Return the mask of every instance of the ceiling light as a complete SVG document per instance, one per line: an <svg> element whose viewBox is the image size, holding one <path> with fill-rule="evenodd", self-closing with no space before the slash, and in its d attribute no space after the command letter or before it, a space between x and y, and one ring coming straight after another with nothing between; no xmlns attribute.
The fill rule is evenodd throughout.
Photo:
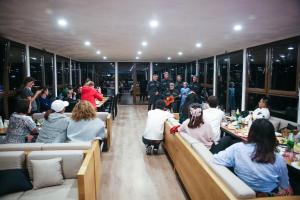
<svg viewBox="0 0 300 200"><path fill-rule="evenodd" d="M195 47L196 46L198 48L199 48L203 45L200 43L196 43Z"/></svg>
<svg viewBox="0 0 300 200"><path fill-rule="evenodd" d="M250 59L250 61L254 62L254 59Z"/></svg>
<svg viewBox="0 0 300 200"><path fill-rule="evenodd" d="M281 58L285 58L285 55L281 54L280 56Z"/></svg>
<svg viewBox="0 0 300 200"><path fill-rule="evenodd" d="M181 56L183 54L180 50L180 52L178 52L178 55Z"/></svg>
<svg viewBox="0 0 300 200"><path fill-rule="evenodd" d="M147 41L143 41L142 44L142 46L147 46L148 45Z"/></svg>
<svg viewBox="0 0 300 200"><path fill-rule="evenodd" d="M171 60L172 58L171 57L167 57L167 60Z"/></svg>
<svg viewBox="0 0 300 200"><path fill-rule="evenodd" d="M158 27L159 23L157 20L152 20L149 22L149 26L152 28L154 28Z"/></svg>
<svg viewBox="0 0 300 200"><path fill-rule="evenodd" d="M236 31L238 31L242 30L242 26L240 25L236 25L232 28Z"/></svg>
<svg viewBox="0 0 300 200"><path fill-rule="evenodd" d="M105 56L103 56L103 59L106 60L108 58Z"/></svg>
<svg viewBox="0 0 300 200"><path fill-rule="evenodd" d="M274 60L277 62L280 62L280 60L278 59Z"/></svg>
<svg viewBox="0 0 300 200"><path fill-rule="evenodd" d="M57 22L59 26L64 27L68 25L68 23L65 19L61 18L60 20L59 18Z"/></svg>
<svg viewBox="0 0 300 200"><path fill-rule="evenodd" d="M90 41L85 41L84 44L86 46L90 46L91 45Z"/></svg>
<svg viewBox="0 0 300 200"><path fill-rule="evenodd" d="M29 57L33 60L37 60L37 58L35 57Z"/></svg>
<svg viewBox="0 0 300 200"><path fill-rule="evenodd" d="M138 51L137 54L140 55L143 53L140 51Z"/></svg>
<svg viewBox="0 0 300 200"><path fill-rule="evenodd" d="M253 55L249 54L247 55L250 57Z"/></svg>
<svg viewBox="0 0 300 200"><path fill-rule="evenodd" d="M98 50L97 49L96 54L100 55L102 53Z"/></svg>
<svg viewBox="0 0 300 200"><path fill-rule="evenodd" d="M136 56L136 60L140 59L138 58L140 57Z"/></svg>
<svg viewBox="0 0 300 200"><path fill-rule="evenodd" d="M293 50L295 48L293 47L288 47L288 50Z"/></svg>

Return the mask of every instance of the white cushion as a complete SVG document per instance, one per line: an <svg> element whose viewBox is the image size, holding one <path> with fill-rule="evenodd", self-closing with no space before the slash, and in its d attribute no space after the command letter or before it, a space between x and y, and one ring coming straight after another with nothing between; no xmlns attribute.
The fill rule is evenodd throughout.
<svg viewBox="0 0 300 200"><path fill-rule="evenodd" d="M0 152L0 170L11 169L21 169L24 167L25 157L25 153L22 151L9 151L7 152Z"/></svg>
<svg viewBox="0 0 300 200"><path fill-rule="evenodd" d="M269 121L273 124L275 131L278 131L280 126L280 122L281 120L277 118L271 117L270 117Z"/></svg>
<svg viewBox="0 0 300 200"><path fill-rule="evenodd" d="M43 143L23 143L15 144L9 143L11 144L0 144L0 151L32 151L41 150L42 148Z"/></svg>
<svg viewBox="0 0 300 200"><path fill-rule="evenodd" d="M209 165L211 165L211 164L213 160L213 155L209 150L208 148L203 145L205 144L199 143L196 143L192 144L192 147L197 154Z"/></svg>
<svg viewBox="0 0 300 200"><path fill-rule="evenodd" d="M25 192L16 192L18 193L14 193L6 195L0 197L0 200L19 200L20 198L24 193Z"/></svg>
<svg viewBox="0 0 300 200"><path fill-rule="evenodd" d="M91 148L91 142L74 142L70 143L49 143L43 144L42 149L43 150L87 150Z"/></svg>
<svg viewBox="0 0 300 200"><path fill-rule="evenodd" d="M81 150L61 150L57 151L34 151L30 153L27 157L27 166L31 180L32 178L32 171L31 160L42 160L60 157L62 158L62 162L63 176L68 179L71 178L76 178L77 176L78 170L80 169L83 159L83 151Z"/></svg>
<svg viewBox="0 0 300 200"><path fill-rule="evenodd" d="M65 179L63 184L58 186L47 187L42 189L26 191L22 197L21 196L20 200L77 200L80 198L78 197L77 180L75 179Z"/></svg>
<svg viewBox="0 0 300 200"><path fill-rule="evenodd" d="M193 137L187 134L188 133L180 132L180 134L185 141L191 145L197 143L199 143L199 141Z"/></svg>
<svg viewBox="0 0 300 200"><path fill-rule="evenodd" d="M40 160L31 160L32 169L33 175L33 188L36 189L52 186L59 185L63 184L62 166L62 158L52 158L54 159Z"/></svg>

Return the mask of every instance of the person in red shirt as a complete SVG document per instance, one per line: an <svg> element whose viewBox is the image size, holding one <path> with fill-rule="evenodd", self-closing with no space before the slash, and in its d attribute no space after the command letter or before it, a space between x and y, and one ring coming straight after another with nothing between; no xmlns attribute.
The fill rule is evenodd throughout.
<svg viewBox="0 0 300 200"><path fill-rule="evenodd" d="M99 99L97 100L102 101L103 97L103 96L100 89L96 90L94 87L94 82L90 81L84 85L81 89L81 100L85 100L90 102L93 106L95 108L96 108L96 104L95 99Z"/></svg>

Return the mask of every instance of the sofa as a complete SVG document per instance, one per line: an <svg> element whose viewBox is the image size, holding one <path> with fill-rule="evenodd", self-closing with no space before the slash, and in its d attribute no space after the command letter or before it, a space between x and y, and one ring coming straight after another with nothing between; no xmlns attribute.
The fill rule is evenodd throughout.
<svg viewBox="0 0 300 200"><path fill-rule="evenodd" d="M300 125L297 124L297 123L287 120L280 118L276 118L278 117L271 116L269 120L273 125L276 132L277 131L278 131L288 126L288 124L292 125L293 126L298 127L299 131L300 129Z"/></svg>
<svg viewBox="0 0 300 200"><path fill-rule="evenodd" d="M0 196L0 200L32 200L39 199L48 200L46 199L67 200L96 200L100 189L100 175L101 171L99 143L100 142L96 141L90 144L88 149L82 147L87 147L87 144L79 145L77 151L74 145L73 147L62 148L62 146L58 145L56 150L52 145L45 144L41 146L41 149L35 144L35 150L30 149L25 151L20 150L18 151L13 150L5 151L0 151L0 170L13 169L27 169L31 180L33 175L31 161L34 160L44 160L58 157L62 159L62 172L64 180L63 184L55 186L40 188L42 189L34 189L23 192L19 192L8 194L4 196Z"/></svg>
<svg viewBox="0 0 300 200"><path fill-rule="evenodd" d="M256 195L254 191L226 167L218 165L213 163L213 155L204 145L185 133L180 133L170 134L170 129L175 126L180 124L174 120L170 120L165 123L165 128L164 135L165 133L164 148L169 156L174 168L190 198L194 200L216 199L220 200L231 199L256 199ZM259 198L262 199L268 199L273 200L282 199L293 200L300 199L300 196L291 196L287 197L275 197Z"/></svg>

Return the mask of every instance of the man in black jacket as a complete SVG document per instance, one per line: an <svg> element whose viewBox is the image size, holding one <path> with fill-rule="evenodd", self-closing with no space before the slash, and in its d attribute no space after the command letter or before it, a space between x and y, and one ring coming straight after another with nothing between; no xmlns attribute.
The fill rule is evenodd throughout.
<svg viewBox="0 0 300 200"><path fill-rule="evenodd" d="M157 74L153 74L152 79L153 80L149 82L147 86L148 96L149 101L148 106L148 110L155 109L155 105L156 101L160 98L160 92L161 88L160 87L160 83L158 81L158 76Z"/></svg>
<svg viewBox="0 0 300 200"><path fill-rule="evenodd" d="M166 92L169 88L169 84L172 82L169 80L169 73L168 72L164 72L164 78L161 82L161 92L162 94Z"/></svg>

